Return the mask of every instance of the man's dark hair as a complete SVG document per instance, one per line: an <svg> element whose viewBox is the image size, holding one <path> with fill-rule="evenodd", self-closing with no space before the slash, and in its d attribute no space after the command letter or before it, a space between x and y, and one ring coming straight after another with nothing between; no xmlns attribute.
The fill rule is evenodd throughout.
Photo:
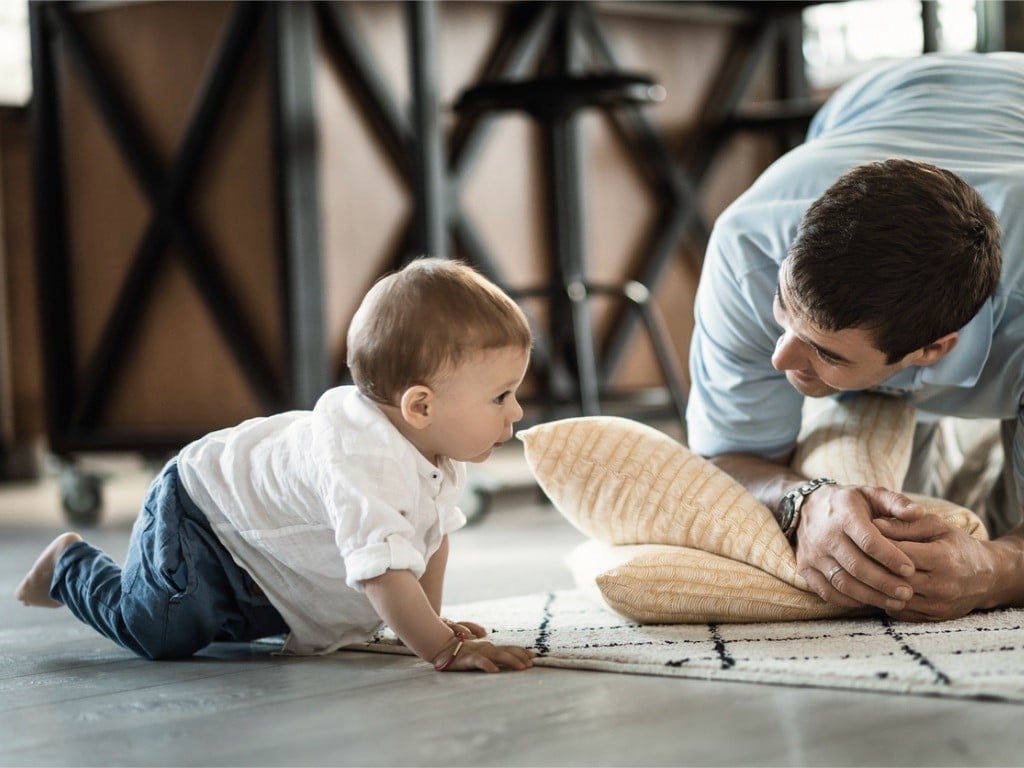
<svg viewBox="0 0 1024 768"><path fill-rule="evenodd" d="M829 332L857 327L872 332L876 347L887 356L889 364L967 324L996 290L1001 270L1000 230L996 217L978 193L960 177L944 169L908 159L891 159L856 166L837 180L807 211L788 254L788 288L799 307L813 324Z"/></svg>

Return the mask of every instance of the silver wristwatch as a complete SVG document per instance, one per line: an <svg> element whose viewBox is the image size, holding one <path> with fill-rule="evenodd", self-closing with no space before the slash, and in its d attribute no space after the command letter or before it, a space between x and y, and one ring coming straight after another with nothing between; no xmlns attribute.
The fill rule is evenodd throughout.
<svg viewBox="0 0 1024 768"><path fill-rule="evenodd" d="M780 527L788 540L793 543L800 520L802 506L806 497L823 485L836 484L836 480L825 477L821 477L809 481L789 492L783 497L777 508Z"/></svg>

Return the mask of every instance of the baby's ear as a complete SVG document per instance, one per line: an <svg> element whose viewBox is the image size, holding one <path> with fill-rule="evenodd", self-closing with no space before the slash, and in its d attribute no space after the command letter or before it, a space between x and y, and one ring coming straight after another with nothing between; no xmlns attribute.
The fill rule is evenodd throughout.
<svg viewBox="0 0 1024 768"><path fill-rule="evenodd" d="M405 390L400 401L400 410L403 418L412 428L421 429L427 427L432 422L434 393L430 387L423 385L415 385Z"/></svg>

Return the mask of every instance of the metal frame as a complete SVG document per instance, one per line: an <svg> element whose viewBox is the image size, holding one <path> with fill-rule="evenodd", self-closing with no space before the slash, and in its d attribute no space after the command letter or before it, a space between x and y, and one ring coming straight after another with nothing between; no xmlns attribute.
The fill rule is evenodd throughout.
<svg viewBox="0 0 1024 768"><path fill-rule="evenodd" d="M710 230L699 212L699 189L736 121L742 100L752 80L769 55L779 55L783 65L778 94L789 101L807 94L802 70L793 60L800 52L799 4L768 4L752 4L736 16L736 26L724 62L710 85L700 113L705 121L676 147L667 140L642 106L620 106L605 113L659 206L623 281L634 292L650 295L684 242L698 269ZM593 3L578 2L514 3L483 70L480 80L518 79L545 68L565 73L577 72L588 65L602 71L621 71ZM599 397L608 395L608 388L641 320L650 328L661 323L652 304L623 302L616 306L605 337L594 341L585 301L560 302L555 300L554 329L574 329L575 344L553 332L550 342L556 353L536 360L534 366L548 371L549 397L565 398L566 372L575 379L582 412L599 412ZM545 137L553 247L552 284L574 286L576 294L622 295L622 286L594 286L578 272L584 261L579 145L573 116L548 128ZM494 118L471 113L459 115L451 137L450 219L455 243L472 259L503 284L479 235L459 205L458 193L484 140L482 129ZM803 109L790 121L772 130L789 130L788 145L796 143L811 109ZM657 356L666 368L673 354L651 333ZM670 384L674 376L666 374L674 401L684 401L686 397ZM575 357L577 373L565 371L564 358Z"/></svg>
<svg viewBox="0 0 1024 768"><path fill-rule="evenodd" d="M100 421L114 382L135 340L139 319L173 241L178 255L250 388L267 411L306 406L326 382L322 330L322 299L318 299L319 247L317 201L314 151L308 165L299 161L311 153L295 144L307 138L313 117L309 81L311 28L305 4L243 2L235 5L195 99L196 106L177 153L168 168L160 162L131 107L119 93L102 57L80 28L74 3L39 1L30 5L34 94L32 103L37 261L44 344L48 437L55 454L84 449L170 450L195 436L184 434L131 434L103 430ZM192 219L185 205L245 56L267 14L277 44L275 51L277 173L281 182L279 249L287 272L282 281L290 368L283 378L274 371L267 354L244 315L205 232ZM60 97L55 71L57 54L67 56L150 206L152 217L137 247L93 356L85 363L81 377L76 374L69 255L66 233L67 209L58 108Z"/></svg>
<svg viewBox="0 0 1024 768"><path fill-rule="evenodd" d="M668 265L686 239L698 269L709 231L699 212L698 189L720 145L716 138L726 120L734 113L759 64L778 41L778 22L751 15L749 23L740 25L724 65L710 91L703 113L710 116L707 124L684 147L672 148L641 106L621 106L605 112L660 206L621 286L590 285L582 271L585 262L580 188L582 175L575 115L548 122L545 134L552 236L552 286L567 286L568 298L550 294L553 316L550 344L557 353L537 362L540 368L546 363L549 398L564 399L564 359L576 360L575 383L581 411L596 414L640 320L647 326L679 418L685 418L680 404L685 402L674 354L659 335L663 326L648 298ZM509 11L509 20L484 70L483 80L520 79L532 62L534 72L545 67L563 73L578 72L585 64L588 51L592 65L603 71L621 70L592 4L585 2L518 4ZM644 295L643 301L617 304L607 335L595 345L586 299L587 294L628 295ZM461 162L453 168L459 185L468 171L460 150L471 143L477 152L483 140L473 137L473 129L484 121L478 114L460 117L453 134L452 156ZM457 235L469 231L465 251L477 263L492 264L484 246L458 206L458 196L453 193L451 219ZM518 57L515 69L499 65L515 47L532 55ZM688 163L679 157L699 158Z"/></svg>
<svg viewBox="0 0 1024 768"><path fill-rule="evenodd" d="M325 323L325 304L320 221L319 160L315 145L316 117L313 88L313 60L315 45L316 21L313 9L306 3L283 2L270 5L268 30L273 58L272 79L274 114L274 134L280 269L287 301L283 303L291 387L287 403L291 408L311 408L330 383Z"/></svg>
<svg viewBox="0 0 1024 768"><path fill-rule="evenodd" d="M515 296L546 296L552 311L549 334L540 334L533 365L545 378L544 398L561 402L577 397L583 413L599 413L601 397L607 395L608 384L631 336L638 314L651 329L657 323L652 306L624 306L615 317L610 335L596 348L586 294L622 296L624 285L646 297L685 236L695 236L700 251L707 233L698 211L696 184L674 159L664 138L640 107L626 106L607 113L661 206L631 273L621 286L594 286L584 276L583 214L580 186L582 173L576 115L543 121L550 217L552 286L568 286L567 295L551 289L512 290L497 272L485 244L460 206L459 193L495 115L476 111L459 112L451 137L449 220L455 243L469 259ZM585 66L588 52L605 71L619 68L589 3L566 3L516 3L509 7L504 25L484 65L480 81L521 79L540 69L572 74ZM667 361L675 354L653 339L658 360ZM670 386L676 401L685 402L680 386ZM566 365L567 359L575 360L575 372Z"/></svg>
<svg viewBox="0 0 1024 768"><path fill-rule="evenodd" d="M408 111L395 100L344 2L237 2L196 97L196 109L174 160L165 168L78 22L75 4L42 0L30 4L34 89L35 204L49 435L54 452L88 448L174 448L192 435L132 435L107 433L100 427L110 391L135 337L139 319L172 243L247 382L266 412L309 406L327 385L346 378L346 368L329 372L325 344L321 248L311 61L316 36L373 129L372 133L412 197L412 213L390 255L394 267L423 252L445 257L455 249L501 286L510 289L480 233L461 205L460 194L489 134L494 115L458 114L448 138L441 129L436 68L437 10L434 0L405 3L412 99ZM245 55L263 29L270 39L278 227L287 371L278 375L242 312L207 236L190 216L185 204ZM151 206L151 220L136 250L94 355L77 375L68 362L75 360L61 142L56 56L67 56ZM698 188L722 140L720 129L734 113L749 80L778 37L777 25L756 15L752 24L739 26L735 42L701 112L709 117L704 130L682 147L672 147L640 107L621 107L607 115L660 205L625 278L626 284L650 293L686 238L698 265L708 232L698 210ZM600 68L613 71L619 67L593 7L586 2L508 3L502 26L482 66L480 80L524 77L544 66L575 70L589 57ZM578 136L571 120L550 130L546 141L553 185L549 192L564 221L582 222ZM595 357L576 364L596 368L601 387L611 379L635 331L636 314L626 305L617 311ZM574 376L542 334L533 359L556 389ZM582 260L580 232L559 231L553 219L559 253L578 257L553 266L569 284L580 276L569 273ZM569 322L590 333L586 309L567 307ZM608 291L610 286L586 286L592 292ZM593 408L595 392L584 395Z"/></svg>
<svg viewBox="0 0 1024 768"><path fill-rule="evenodd" d="M406 185L413 199L412 213L390 262L396 268L417 255L428 254L447 258L446 219L447 186L444 170L444 147L440 124L436 75L436 6L433 0L413 1L405 3L412 99L408 113L401 108L381 74L372 52L358 32L357 25L343 2L313 3L326 54L372 127L372 133L385 157Z"/></svg>

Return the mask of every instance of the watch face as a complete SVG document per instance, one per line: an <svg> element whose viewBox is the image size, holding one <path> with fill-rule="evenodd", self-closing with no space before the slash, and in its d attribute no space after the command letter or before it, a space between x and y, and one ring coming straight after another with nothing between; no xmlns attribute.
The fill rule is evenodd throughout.
<svg viewBox="0 0 1024 768"><path fill-rule="evenodd" d="M792 494L788 494L781 499L780 508L783 518L783 522L787 522L791 517L795 508L795 500Z"/></svg>

